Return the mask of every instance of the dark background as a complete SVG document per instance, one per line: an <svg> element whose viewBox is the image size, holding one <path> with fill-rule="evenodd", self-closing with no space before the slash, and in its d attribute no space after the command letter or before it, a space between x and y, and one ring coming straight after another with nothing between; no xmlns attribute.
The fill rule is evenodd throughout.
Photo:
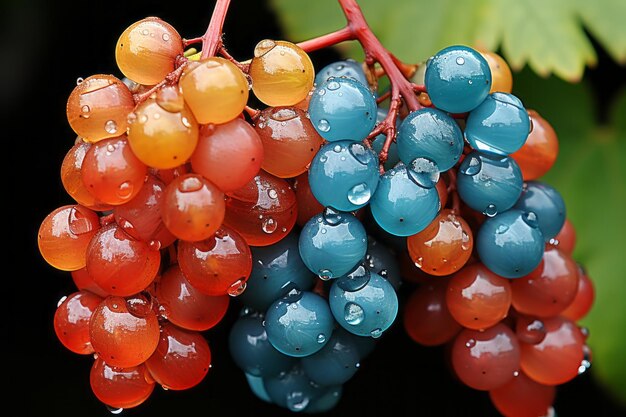
<svg viewBox="0 0 626 417"><path fill-rule="evenodd" d="M114 59L114 48L118 37L129 24L146 16L159 16L177 28L183 37L199 36L206 30L213 4L210 0L200 7L190 2L156 1L18 1L2 0L1 42L2 64L0 68L3 126L5 184L9 184L9 194L4 197L5 246L4 295L2 328L4 357L2 378L12 386L3 406L18 406L13 416L108 416L107 410L91 393L88 377L92 359L74 354L64 349L54 335L52 320L57 301L74 290L69 273L57 271L45 263L37 251L36 232L43 218L54 209L71 201L62 188L59 171L62 160L75 138L65 118L65 103L78 78L98 73L111 73L119 76ZM379 342L373 354L362 362L361 370L345 386L342 400L332 415L407 415L496 416L486 393L475 391L456 382L446 366L443 349L419 347L406 336L399 319ZM250 392L243 374L230 359L226 343L228 331L236 316L238 302L234 301L224 322L206 333L213 352L213 367L202 384L190 390L179 392L156 389L150 399L136 409L123 411L126 416L213 415L292 415L286 411L258 400ZM245 59L251 56L255 44L263 38L282 38L276 19L263 1L234 0L224 28L226 45L235 57ZM590 372L559 388L555 407L559 416L614 416L626 413L595 382L592 368ZM594 83L600 104L613 91L621 73L601 52L600 65L587 76ZM311 54L317 69L339 57L332 51ZM407 283L400 293L401 302L411 290Z"/></svg>

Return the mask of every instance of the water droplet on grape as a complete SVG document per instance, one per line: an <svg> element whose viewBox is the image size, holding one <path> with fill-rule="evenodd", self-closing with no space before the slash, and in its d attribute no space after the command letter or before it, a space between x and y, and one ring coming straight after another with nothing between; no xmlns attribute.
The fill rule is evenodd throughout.
<svg viewBox="0 0 626 417"><path fill-rule="evenodd" d="M163 33L162 36L163 41L167 42L168 41L170 40L170 35L167 33Z"/></svg>
<svg viewBox="0 0 626 417"><path fill-rule="evenodd" d="M117 408L106 405L107 410L112 414L117 415L121 414L124 410L123 408Z"/></svg>
<svg viewBox="0 0 626 417"><path fill-rule="evenodd" d="M91 109L90 109L89 105L83 105L81 108L82 113L85 114L89 113Z"/></svg>
<svg viewBox="0 0 626 417"><path fill-rule="evenodd" d="M337 153L340 153L342 149L341 145L336 145L333 147L333 151Z"/></svg>
<svg viewBox="0 0 626 417"><path fill-rule="evenodd" d="M142 124L147 122L148 120L148 119L147 115L144 114L139 117L139 122L142 123Z"/></svg>
<svg viewBox="0 0 626 417"><path fill-rule="evenodd" d="M274 110L270 117L273 120L283 122L296 118L298 115L293 109L287 108L280 108Z"/></svg>
<svg viewBox="0 0 626 417"><path fill-rule="evenodd" d="M94 228L92 223L88 219L88 218L83 212L85 209L80 206L74 206L70 211L68 218L68 222L69 230L75 235L80 235L91 232Z"/></svg>
<svg viewBox="0 0 626 417"><path fill-rule="evenodd" d="M504 224L500 224L496 229L496 233L498 234L502 234L506 233L509 229L509 226Z"/></svg>
<svg viewBox="0 0 626 417"><path fill-rule="evenodd" d="M322 217L325 222L330 225L336 225L340 223L342 219L342 217L341 212L335 210L331 207L326 207L322 213ZM320 218L317 219L320 223L323 220Z"/></svg>
<svg viewBox="0 0 626 417"><path fill-rule="evenodd" d="M112 120L108 120L105 124L104 127L105 131L110 134L115 134L117 131L118 127L116 122Z"/></svg>
<svg viewBox="0 0 626 417"><path fill-rule="evenodd" d="M114 152L116 148L113 144L108 144L107 147L107 152L110 153Z"/></svg>
<svg viewBox="0 0 626 417"><path fill-rule="evenodd" d="M426 158L415 158L408 167L408 174L412 181L423 188L429 189L434 187L439 179L440 173L436 164L432 161Z"/></svg>
<svg viewBox="0 0 626 417"><path fill-rule="evenodd" d="M468 84L471 85L473 84L473 82L470 78L470 80L468 80Z"/></svg>
<svg viewBox="0 0 626 417"><path fill-rule="evenodd" d="M320 231L321 234L326 234L327 232L328 231L324 228L323 227Z"/></svg>
<svg viewBox="0 0 626 417"><path fill-rule="evenodd" d="M363 322L365 314L363 308L356 303L348 302L344 308L344 318L347 323L351 325L357 325Z"/></svg>
<svg viewBox="0 0 626 417"><path fill-rule="evenodd" d="M262 222L262 229L264 233L270 234L276 231L278 225L276 221L276 220L270 217L266 217Z"/></svg>
<svg viewBox="0 0 626 417"><path fill-rule="evenodd" d="M346 67L342 64L337 64L339 65L336 65L335 69L338 71L340 71L344 69Z"/></svg>
<svg viewBox="0 0 626 417"><path fill-rule="evenodd" d="M283 297L283 301L284 301L288 303L294 303L298 301L302 298L302 292L297 289L298 288L293 288Z"/></svg>
<svg viewBox="0 0 626 417"><path fill-rule="evenodd" d="M419 257L414 261L415 266L421 269L423 265L423 257Z"/></svg>
<svg viewBox="0 0 626 417"><path fill-rule="evenodd" d="M60 298L57 303L57 308L61 306L66 299L69 297L66 296L64 296Z"/></svg>
<svg viewBox="0 0 626 417"><path fill-rule="evenodd" d="M376 328L370 332L371 336L371 337L376 339L381 337L383 333L382 329L378 328Z"/></svg>
<svg viewBox="0 0 626 417"><path fill-rule="evenodd" d="M153 250L160 250L162 245L162 243L158 240L154 239L149 241L148 246Z"/></svg>
<svg viewBox="0 0 626 417"><path fill-rule="evenodd" d="M580 375L584 373L591 367L591 363L589 360L585 359L584 358L581 362L580 366L578 368L578 375Z"/></svg>
<svg viewBox="0 0 626 417"><path fill-rule="evenodd" d="M84 82L84 78L80 77L79 76L76 80L76 84L77 86L83 83Z"/></svg>
<svg viewBox="0 0 626 417"><path fill-rule="evenodd" d="M240 279L231 284L231 285L227 290L228 295L235 297L241 295L245 290L247 286L247 282L242 279Z"/></svg>
<svg viewBox="0 0 626 417"><path fill-rule="evenodd" d="M356 368L360 368L360 366L361 366L359 362L358 361L355 365Z"/></svg>
<svg viewBox="0 0 626 417"><path fill-rule="evenodd" d="M348 191L347 198L352 204L360 206L366 204L370 200L371 196L371 192L369 186L365 183L361 183L354 186Z"/></svg>
<svg viewBox="0 0 626 417"><path fill-rule="evenodd" d="M489 204L483 213L484 214L489 217L493 217L498 214L497 207L493 204Z"/></svg>
<svg viewBox="0 0 626 417"><path fill-rule="evenodd" d="M143 29L141 33L142 33L142 35L146 36L150 33L149 32L147 29Z"/></svg>
<svg viewBox="0 0 626 417"><path fill-rule="evenodd" d="M132 112L128 114L127 119L127 123L130 125L134 123L137 119L137 117L136 113Z"/></svg>
<svg viewBox="0 0 626 417"><path fill-rule="evenodd" d="M457 57L456 59L456 63L459 65L463 65L465 63L465 59L462 57Z"/></svg>
<svg viewBox="0 0 626 417"><path fill-rule="evenodd" d="M470 237L468 233L464 231L462 231L462 241L461 246L463 250L469 250L470 248Z"/></svg>
<svg viewBox="0 0 626 417"><path fill-rule="evenodd" d="M326 88L331 91L333 91L337 90L341 87L340 83L339 83L335 81L330 81L329 83L328 81Z"/></svg>
<svg viewBox="0 0 626 417"><path fill-rule="evenodd" d="M476 344L476 340L472 339L469 339L465 344L466 347L469 348L473 348Z"/></svg>
<svg viewBox="0 0 626 417"><path fill-rule="evenodd" d="M268 189L268 196L272 199L276 199L278 197L278 193L274 189L270 189L269 191Z"/></svg>
<svg viewBox="0 0 626 417"><path fill-rule="evenodd" d="M533 212L525 212L522 216L523 219L526 224L533 228L537 228L539 227L537 217L535 213Z"/></svg>
<svg viewBox="0 0 626 417"><path fill-rule="evenodd" d="M353 143L349 145L349 151L352 156L359 162L364 165L368 165L372 160L375 156L372 152L367 149L362 143Z"/></svg>
<svg viewBox="0 0 626 417"><path fill-rule="evenodd" d="M287 396L286 401L288 409L293 412L298 412L304 410L309 405L310 399L301 392L290 392Z"/></svg>
<svg viewBox="0 0 626 417"><path fill-rule="evenodd" d="M462 165L464 167L462 168L461 173L466 175L473 176L479 173L482 167L482 163L478 157L474 156L470 156L466 165L465 161Z"/></svg>
<svg viewBox="0 0 626 417"><path fill-rule="evenodd" d="M136 317L140 318L144 318L148 316L152 311L153 305L153 301L152 297L147 296L140 294L133 296L126 299L126 305L128 312Z"/></svg>
<svg viewBox="0 0 626 417"><path fill-rule="evenodd" d="M320 96L324 96L326 93L326 89L322 88L323 89L318 90L318 95Z"/></svg>
<svg viewBox="0 0 626 417"><path fill-rule="evenodd" d="M317 337L317 342L321 344L325 342L326 340L326 336L322 333L320 333Z"/></svg>
<svg viewBox="0 0 626 417"><path fill-rule="evenodd" d="M317 127L320 131L325 132L326 132L330 131L331 127L329 122L325 119L320 119L317 125Z"/></svg>
<svg viewBox="0 0 626 417"><path fill-rule="evenodd" d="M266 54L276 46L276 44L273 40L267 39L260 41L256 46L254 50L254 57L259 58Z"/></svg>
<svg viewBox="0 0 626 417"><path fill-rule="evenodd" d="M317 272L319 272L318 275L321 280L326 281L332 279L333 275L332 271L331 271L328 269L322 269Z"/></svg>
<svg viewBox="0 0 626 417"><path fill-rule="evenodd" d="M359 290L366 286L370 280L371 274L369 270L362 265L359 266L348 274L338 279L337 283L338 287L342 289L347 292L354 292Z"/></svg>
<svg viewBox="0 0 626 417"><path fill-rule="evenodd" d="M185 178L178 186L178 190L181 192L186 193L194 192L202 189L203 185L202 181L196 177L193 176Z"/></svg>
<svg viewBox="0 0 626 417"><path fill-rule="evenodd" d="M133 196L134 187L133 185L130 181L126 181L119 185L119 186L116 193L119 198L123 200L129 198L132 194Z"/></svg>
<svg viewBox="0 0 626 417"><path fill-rule="evenodd" d="M161 116L160 113L156 113L153 115L153 119L157 120L160 119Z"/></svg>

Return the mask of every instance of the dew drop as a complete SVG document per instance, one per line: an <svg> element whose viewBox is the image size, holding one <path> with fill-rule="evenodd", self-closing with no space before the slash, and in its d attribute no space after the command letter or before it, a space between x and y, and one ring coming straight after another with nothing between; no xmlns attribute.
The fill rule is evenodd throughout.
<svg viewBox="0 0 626 417"><path fill-rule="evenodd" d="M64 296L60 298L57 303L57 308L61 306L66 299L69 297L66 296Z"/></svg>
<svg viewBox="0 0 626 417"><path fill-rule="evenodd" d="M170 40L170 35L167 33L163 33L162 36L163 41L167 42L168 41Z"/></svg>
<svg viewBox="0 0 626 417"><path fill-rule="evenodd" d="M277 221L270 217L266 217L262 222L262 223L261 227L264 233L270 234L276 231L277 227L278 226Z"/></svg>
<svg viewBox="0 0 626 417"><path fill-rule="evenodd" d="M423 265L423 257L419 256L414 262L415 266L421 269Z"/></svg>
<svg viewBox="0 0 626 417"><path fill-rule="evenodd" d="M591 363L589 360L585 359L584 358L581 362L580 366L578 368L578 375L580 375L584 373L591 367Z"/></svg>
<svg viewBox="0 0 626 417"><path fill-rule="evenodd" d="M360 265L348 274L339 278L337 282L337 286L343 290L347 292L353 292L358 291L365 287L369 282L371 277L371 273L364 265Z"/></svg>
<svg viewBox="0 0 626 417"><path fill-rule="evenodd" d="M117 408L106 405L107 410L112 414L117 415L121 414L124 410L123 408Z"/></svg>
<svg viewBox="0 0 626 417"><path fill-rule="evenodd" d="M470 80L468 80L468 84L471 85L473 84L473 82L470 78Z"/></svg>
<svg viewBox="0 0 626 417"><path fill-rule="evenodd" d="M331 91L339 90L338 89L342 86L336 81L330 81L329 83L328 81L326 88Z"/></svg>
<svg viewBox="0 0 626 417"><path fill-rule="evenodd" d="M76 80L76 84L77 86L83 83L84 82L84 78L80 77L79 76Z"/></svg>
<svg viewBox="0 0 626 417"><path fill-rule="evenodd" d="M104 127L105 131L110 134L114 134L117 132L118 128L118 127L116 122L112 120L108 120L105 124Z"/></svg>
<svg viewBox="0 0 626 417"><path fill-rule="evenodd" d="M187 128L189 129L193 126L192 125L188 119L188 118L183 116L181 119L181 123Z"/></svg>
<svg viewBox="0 0 626 417"><path fill-rule="evenodd" d="M272 199L276 199L278 197L278 193L274 189L270 189L269 191L268 189L268 196Z"/></svg>
<svg viewBox="0 0 626 417"><path fill-rule="evenodd" d="M324 343L326 340L326 336L322 333L320 333L317 337L317 342L320 344Z"/></svg>
<svg viewBox="0 0 626 417"><path fill-rule="evenodd" d="M147 122L148 120L148 119L147 115L144 114L139 117L139 122L142 123L142 124Z"/></svg>
<svg viewBox="0 0 626 417"><path fill-rule="evenodd" d="M303 393L298 391L296 392L290 392L287 396L286 401L288 409L293 412L299 412L305 409L309 405L310 399Z"/></svg>
<svg viewBox="0 0 626 417"><path fill-rule="evenodd" d="M429 189L434 187L439 180L440 172L436 164L432 161L426 158L415 158L410 164L408 168L408 174L412 181L423 188Z"/></svg>
<svg viewBox="0 0 626 417"><path fill-rule="evenodd" d="M132 112L128 114L127 119L127 123L130 125L134 123L137 119L137 117L136 113Z"/></svg>
<svg viewBox="0 0 626 417"><path fill-rule="evenodd" d="M469 234L466 231L462 231L462 241L461 246L463 250L469 250L470 248L470 238Z"/></svg>
<svg viewBox="0 0 626 417"><path fill-rule="evenodd" d="M276 46L276 44L273 40L267 39L260 41L256 46L254 50L254 57L259 58L266 54Z"/></svg>
<svg viewBox="0 0 626 417"><path fill-rule="evenodd" d="M274 110L270 117L273 120L283 122L283 123L289 120L291 120L297 117L298 115L293 109L287 108L280 108ZM282 127L283 126L287 125L281 123Z"/></svg>
<svg viewBox="0 0 626 417"><path fill-rule="evenodd" d="M344 308L344 318L346 322L350 325L357 325L363 322L365 314L363 308L356 303L348 302Z"/></svg>
<svg viewBox="0 0 626 417"><path fill-rule="evenodd" d="M80 206L74 206L70 211L68 218L68 226L70 231L75 235L80 235L91 232L94 228L92 223L88 219L82 210L85 210Z"/></svg>
<svg viewBox="0 0 626 417"><path fill-rule="evenodd" d="M333 147L333 151L337 153L340 153L342 149L341 145L336 145Z"/></svg>
<svg viewBox="0 0 626 417"><path fill-rule="evenodd" d="M323 163L327 161L327 157L325 156L321 156L319 160Z"/></svg>
<svg viewBox="0 0 626 417"><path fill-rule="evenodd" d="M467 161L467 163L464 161L461 167L461 173L466 175L473 176L479 173L482 167L482 163L478 157L474 156L470 156Z"/></svg>
<svg viewBox="0 0 626 417"><path fill-rule="evenodd" d="M119 185L119 186L117 190L117 196L121 199L128 199L133 193L134 187L130 181L126 181Z"/></svg>
<svg viewBox="0 0 626 417"><path fill-rule="evenodd" d="M126 299L126 307L129 313L139 318L144 318L148 316L152 311L153 305L153 301L152 297L141 295L143 294L139 294Z"/></svg>
<svg viewBox="0 0 626 417"><path fill-rule="evenodd" d="M320 131L325 132L326 132L330 131L331 127L329 122L325 119L320 119L317 125L317 127Z"/></svg>
<svg viewBox="0 0 626 417"><path fill-rule="evenodd" d="M247 286L247 282L242 279L240 279L231 284L231 285L227 290L228 295L235 297L241 295L245 290Z"/></svg>
<svg viewBox="0 0 626 417"><path fill-rule="evenodd" d="M194 192L199 190L203 188L203 183L198 177L192 176L184 179L178 186L178 191L185 193Z"/></svg>
<svg viewBox="0 0 626 417"><path fill-rule="evenodd" d="M113 144L109 144L108 146L107 144L107 152L112 153L114 152L116 148Z"/></svg>
<svg viewBox="0 0 626 417"><path fill-rule="evenodd" d="M321 280L326 281L327 281L333 278L333 274L331 270L327 269L322 269L317 272L319 272L318 275Z"/></svg>
<svg viewBox="0 0 626 417"><path fill-rule="evenodd" d="M318 95L320 96L324 96L326 93L326 89L322 88L323 89L318 90Z"/></svg>
<svg viewBox="0 0 626 417"><path fill-rule="evenodd" d="M371 192L369 186L365 183L361 183L354 186L348 191L347 198L352 204L359 206L366 204L370 200L371 196Z"/></svg>
<svg viewBox="0 0 626 417"><path fill-rule="evenodd" d="M296 288L293 288L284 296L282 300L285 302L290 303L294 303L298 301L302 298L302 292Z"/></svg>
<svg viewBox="0 0 626 417"><path fill-rule="evenodd" d="M336 65L335 69L337 70L335 71L340 71L344 69L345 68L344 64L338 64L339 65Z"/></svg>
<svg viewBox="0 0 626 417"><path fill-rule="evenodd" d="M341 212L335 210L331 207L326 207L322 213L322 217L325 222L330 225L336 225L340 223L342 219L342 217ZM321 222L321 217L317 220Z"/></svg>
<svg viewBox="0 0 626 417"><path fill-rule="evenodd" d="M324 228L323 227L320 231L321 234L326 234L327 232L328 231Z"/></svg>
<svg viewBox="0 0 626 417"><path fill-rule="evenodd" d="M466 347L469 348L473 348L476 344L476 340L472 339L469 339L465 344Z"/></svg>
<svg viewBox="0 0 626 417"><path fill-rule="evenodd" d="M381 337L383 333L382 329L378 328L376 328L370 332L371 336L371 337L376 339Z"/></svg>
<svg viewBox="0 0 626 417"><path fill-rule="evenodd" d="M509 229L509 226L508 226L504 224L500 224L496 229L496 233L498 234L502 234L506 233Z"/></svg>
<svg viewBox="0 0 626 417"><path fill-rule="evenodd" d="M160 119L161 116L160 113L155 113L153 116L154 119L156 120Z"/></svg>
<svg viewBox="0 0 626 417"><path fill-rule="evenodd" d="M498 214L497 207L493 204L489 204L483 213L484 214L488 217L493 217Z"/></svg>
<svg viewBox="0 0 626 417"><path fill-rule="evenodd" d="M82 113L86 114L90 112L90 108L89 105L83 105L81 108Z"/></svg>
<svg viewBox="0 0 626 417"><path fill-rule="evenodd" d="M150 240L150 241L148 244L149 247L153 250L160 250L162 245L162 244L159 240L155 239L154 240Z"/></svg>
<svg viewBox="0 0 626 417"><path fill-rule="evenodd" d="M352 156L359 162L364 165L370 164L376 157L373 152L369 150L361 143L353 143L349 145L349 151Z"/></svg>
<svg viewBox="0 0 626 417"><path fill-rule="evenodd" d="M456 59L456 63L459 65L464 65L465 61L466 60L462 57L457 57Z"/></svg>
<svg viewBox="0 0 626 417"><path fill-rule="evenodd" d="M538 228L538 222L536 214L533 212L527 212L523 213L522 217L525 223L529 226L533 228Z"/></svg>

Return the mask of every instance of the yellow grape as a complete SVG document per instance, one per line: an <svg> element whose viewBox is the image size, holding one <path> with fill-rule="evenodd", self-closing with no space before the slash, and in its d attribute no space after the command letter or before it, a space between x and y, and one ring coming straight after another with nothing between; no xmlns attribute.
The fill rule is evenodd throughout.
<svg viewBox="0 0 626 417"><path fill-rule="evenodd" d="M506 61L499 55L490 51L482 51L481 54L486 60L491 71L492 79L492 84L489 93L500 92L511 93L513 80L510 68Z"/></svg>

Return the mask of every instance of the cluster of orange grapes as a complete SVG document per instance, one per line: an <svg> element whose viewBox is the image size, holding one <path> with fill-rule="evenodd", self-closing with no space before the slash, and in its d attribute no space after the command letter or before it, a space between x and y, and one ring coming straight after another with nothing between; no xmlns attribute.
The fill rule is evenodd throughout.
<svg viewBox="0 0 626 417"><path fill-rule="evenodd" d="M95 356L89 382L98 400L113 408L130 408L145 402L156 384L175 391L196 386L207 374L212 359L209 345L200 333L213 327L224 317L231 297L243 293L252 267L250 245L263 246L277 242L290 232L298 218L297 197L290 179L303 173L324 140L313 129L303 109L316 75L308 54L290 42L265 40L257 45L246 75L237 64L220 57L184 59L184 41L174 28L163 20L151 17L134 23L121 34L115 50L116 62L125 79L99 73L78 81L67 102L67 119L78 137L60 166L63 187L75 202L58 208L45 217L38 232L38 245L43 258L56 269L70 272L78 290L60 301L53 323L60 342L75 353ZM257 98L269 106L258 115L259 124L252 125L242 116L252 87ZM168 75L183 65L181 77L167 82Z"/></svg>

